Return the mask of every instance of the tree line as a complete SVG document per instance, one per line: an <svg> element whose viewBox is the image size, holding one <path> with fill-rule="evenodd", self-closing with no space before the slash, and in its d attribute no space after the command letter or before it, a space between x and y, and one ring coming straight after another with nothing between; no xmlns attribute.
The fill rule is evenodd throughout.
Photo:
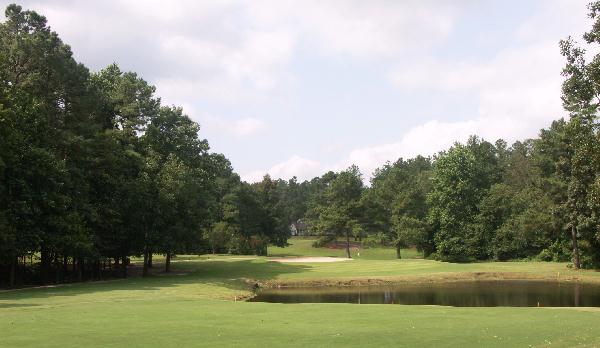
<svg viewBox="0 0 600 348"><path fill-rule="evenodd" d="M551 261L572 261L574 267L600 268L600 137L598 117L600 102L600 54L590 55L586 51L596 52L600 43L600 1L589 4L589 17L596 22L584 36L585 47L580 46L571 38L560 41L560 50L566 61L563 71L562 102L568 118L555 121L536 138L516 142L511 145L501 139L491 143L473 135L465 144L458 143L430 158L419 156L388 163L374 172L369 185L365 183L356 165L338 173L330 172L298 186L294 180L290 182L287 202L309 227L309 231L321 236L320 244L343 238L346 242L346 254L350 257L350 239L365 239L368 244L394 245L400 259L402 247L414 246L423 252L424 256L441 260L465 262L479 260L535 259Z"/></svg>
<svg viewBox="0 0 600 348"><path fill-rule="evenodd" d="M401 247L416 246L425 256L447 261L498 260L533 258L557 261L572 260L574 267L600 267L600 134L597 114L600 103L600 55L596 54L590 61L586 61L586 49L597 52L600 41L600 1L589 4L589 17L595 21L590 31L584 34L585 47L578 46L572 38L560 41L560 51L567 61L563 70L562 102L570 118L557 120L547 129L541 130L537 138L516 142L509 146L503 139L492 143L474 136L464 144L457 143L431 158L418 157L389 163L375 171L368 187L364 187L359 169L353 166L339 173L328 173L316 180L322 189L311 197L306 216L312 230L321 235L325 241L342 236L346 239L346 256L350 257L349 238L364 236L377 243L395 245L399 258Z"/></svg>
<svg viewBox="0 0 600 348"><path fill-rule="evenodd" d="M555 121L537 137L508 145L503 139L492 143L475 136L431 157L419 156L386 164L374 172L367 186L357 166L304 181L265 178L256 184L243 182L223 155L211 152L207 141L199 136L200 127L178 107L163 104L152 86L133 72L123 72L115 63L95 73L73 59L72 52L48 26L43 16L10 4L0 30L0 286L56 283L127 275L129 256L142 257L141 273L146 276L153 267L152 255L165 254L165 272L170 270L171 256L182 253L227 253L267 255L267 245L285 246L290 235L290 224L304 224L308 232L319 235L321 244L344 238L349 258L351 238L370 245L393 245L400 259L402 247L414 246L427 257L448 261L530 259L572 261L575 267L600 267L600 136L597 114L600 99L600 55L586 61L589 54L571 38L561 41L560 48L566 59L562 99L568 118ZM599 2L590 4L590 17L597 21L584 38L586 46L593 50L600 42Z"/></svg>
<svg viewBox="0 0 600 348"><path fill-rule="evenodd" d="M209 142L199 137L200 127L175 106L163 105L155 93L155 88L133 72L123 72L115 63L95 73L73 59L71 49L48 26L44 17L11 4L5 11L6 19L0 26L0 285L46 284L126 275L130 256L144 257L142 274L148 274L153 254L166 255L165 270L170 271L171 256L177 253L229 252L266 254L266 244L284 245L290 232L286 225L281 223L273 197L276 184L266 179L262 184L252 185L242 182L223 155L209 152ZM224 245L218 249L211 236L225 231Z"/></svg>
<svg viewBox="0 0 600 348"><path fill-rule="evenodd" d="M364 240L367 244L395 246L399 259L401 248L412 246L423 252L425 257L454 262L482 260L537 259L548 261L573 261L574 267L600 267L600 136L596 117L589 114L583 115L576 113L568 121L561 119L553 122L549 128L541 130L539 137L517 142L509 146L502 140L491 143L473 135L465 144L458 143L430 158L420 156L387 164L375 171L367 187L358 168L354 166L337 173L329 172L304 184L308 203L301 206L305 211L303 218L312 233L321 236L321 244L342 238L346 239L346 253L350 257L350 240Z"/></svg>

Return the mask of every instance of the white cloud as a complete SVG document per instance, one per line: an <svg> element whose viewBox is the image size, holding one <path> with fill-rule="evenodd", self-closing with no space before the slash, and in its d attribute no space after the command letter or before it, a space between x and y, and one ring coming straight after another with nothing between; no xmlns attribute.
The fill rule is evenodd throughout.
<svg viewBox="0 0 600 348"><path fill-rule="evenodd" d="M265 128L265 123L261 120L253 118L246 118L239 120L235 121L232 126L231 129L233 133L242 136L249 135L257 133L261 131Z"/></svg>
<svg viewBox="0 0 600 348"><path fill-rule="evenodd" d="M550 38L563 38L567 35L577 36L581 33L590 28L590 20L586 18L588 13L587 4L591 2L588 0L545 0L542 8L526 21L521 24L517 31L517 39L521 41L530 42Z"/></svg>
<svg viewBox="0 0 600 348"><path fill-rule="evenodd" d="M453 94L471 95L477 103L477 112L464 120L446 122L431 120L413 128L404 134L398 142L379 144L351 150L349 154L334 166L338 170L352 164L358 165L367 179L376 168L388 161L394 161L401 157L408 158L421 154L427 156L448 148L456 141L463 142L471 135L478 135L490 141L502 138L510 142L536 136L540 129L548 126L550 122L565 115L560 100L562 78L560 73L565 63L559 52L557 38L565 37L570 33L582 33L589 24L582 20L575 24L574 18L585 18L585 5L576 6L564 1L554 1L546 6L543 11L524 23L516 33L521 45L501 51L489 61L476 60L456 62L430 59L422 60L398 68L389 75L396 86L405 90L426 92L435 90ZM538 29L545 27L544 23L553 22L561 23L560 18L567 18L572 25L557 25L548 33Z"/></svg>
<svg viewBox="0 0 600 348"><path fill-rule="evenodd" d="M540 129L548 126L552 120L565 116L560 99L562 79L560 74L565 62L559 52L558 39L573 33L581 33L590 25L585 20L585 4L566 1L555 1L547 3L542 11L523 23L517 31L515 39L521 44L501 51L489 61L474 60L457 62L429 59L419 61L398 68L391 73L390 78L396 86L404 90L439 91L446 93L468 95L477 102L477 112L464 120L451 122L432 120L411 129L397 142L355 149L340 163L346 165L356 163L367 176L385 162L417 155L431 155L450 146L456 141L463 142L471 135L478 135L490 141L502 138L510 142L536 136ZM548 27L547 23L558 23L548 31L539 29Z"/></svg>
<svg viewBox="0 0 600 348"><path fill-rule="evenodd" d="M479 134L478 130L482 129L484 124L477 121L453 122L441 122L433 120L411 129L398 142L354 149L336 163L324 163L295 155L283 162L277 164L266 170L255 171L242 175L242 179L251 182L260 181L267 172L271 177L287 179L295 176L302 180L307 180L331 170L336 171L344 170L353 164L358 165L367 181L375 169L382 166L386 161L394 161L401 157L406 158L412 158L419 154L429 156L448 148L456 141L465 142L471 134Z"/></svg>
<svg viewBox="0 0 600 348"><path fill-rule="evenodd" d="M97 2L47 2L31 1L23 6L39 11L47 17L52 28L58 32L63 40L73 47L76 57L94 69L99 69L115 61L125 69L141 73L143 77L157 84L179 84L188 88L187 94L201 95L205 98L228 100L251 99L262 97L289 80L288 64L294 51L296 35L281 27L266 27L251 17L249 8L256 4L233 1L174 1L167 4L162 1L112 1Z"/></svg>
<svg viewBox="0 0 600 348"><path fill-rule="evenodd" d="M216 133L222 133L239 137L251 136L258 134L267 130L267 125L263 120L251 117L238 119L229 119L222 117L218 117L208 114L203 114L200 118L200 123L207 132Z"/></svg>
<svg viewBox="0 0 600 348"><path fill-rule="evenodd" d="M183 70L166 77L159 78L156 82L158 86L165 85L176 90L177 95L186 95L190 98L201 96L205 99L218 99L238 102L242 99L257 99L262 95L267 94L280 84L285 83L289 80L288 74L285 70L285 66L291 57L293 48L293 37L283 32L275 32L248 30L236 34L234 42L211 40L189 36L160 34L159 38L162 60L167 64L178 67Z"/></svg>
<svg viewBox="0 0 600 348"><path fill-rule="evenodd" d="M395 142L352 149L338 161L327 164L295 155L269 169L250 173L245 178L259 178L267 172L275 177L298 177L309 178L330 168L339 170L353 163L358 164L366 175L386 161L418 154L430 155L471 134L478 134L489 140L501 137L510 141L535 135L539 129L563 114L560 102L561 69L564 62L558 51L557 40L588 28L585 5L588 0L550 0L541 2L538 12L516 28L512 38L513 44L487 60L477 55L452 59L445 56L435 56L432 49L449 37L457 22L470 5L469 1L446 2L418 0L401 1L317 0L198 1L188 0L165 2L157 0L105 1L24 1L24 7L36 9L48 17L49 23L74 50L76 57L95 70L116 61L124 68L136 71L156 85L160 96L168 103L180 105L206 129L238 137L259 134L268 128L263 120L251 117L233 119L197 113L202 101L235 104L259 101L272 104L280 94L293 93L295 58L304 54L304 58L318 55L339 60L366 60L390 71L390 78L398 88L418 93L431 91L471 98L478 107L472 115L463 115L456 121L429 120L409 130Z"/></svg>
<svg viewBox="0 0 600 348"><path fill-rule="evenodd" d="M376 168L380 167L388 161L394 161L400 158L410 158L420 155L429 156L448 148L456 141L465 142L471 134L476 134L488 124L478 121L452 122L441 122L433 120L411 129L403 135L400 141L394 143L382 144L354 149L338 161L334 163L324 163L294 155L290 159L277 164L266 170L250 172L241 178L250 182L260 181L267 172L274 178L288 179L296 175L301 180L307 180L320 175L330 170L337 171L343 170L354 164L360 168L365 180L369 179Z"/></svg>
<svg viewBox="0 0 600 348"><path fill-rule="evenodd" d="M319 175L328 169L341 170L352 164L358 165L367 180L375 170L387 161L394 161L401 157L410 158L420 154L428 156L448 148L456 141L463 142L471 135L478 135L489 141L501 138L509 142L536 136L540 129L548 126L551 121L564 116L560 98L562 78L560 74L564 61L560 55L556 41L504 50L489 61L456 63L425 61L394 71L391 77L396 85L402 89L429 91L436 90L448 93L466 94L474 97L477 104L477 111L469 118L459 121L448 121L430 120L409 130L396 142L381 144L354 149L336 163L322 166Z"/></svg>
<svg viewBox="0 0 600 348"><path fill-rule="evenodd" d="M242 175L242 180L250 182L256 182L261 181L264 175L268 174L273 178L291 179L294 175L300 180L307 180L322 174L323 166L320 162L313 160L301 157L297 155L293 155L292 157L285 161L277 164L266 170L253 171Z"/></svg>
<svg viewBox="0 0 600 348"><path fill-rule="evenodd" d="M197 1L185 0L166 2L155 0L142 0L87 2L25 0L25 7L33 8L46 15L52 28L58 31L63 39L73 46L76 56L96 70L115 61L124 67L141 73L145 78L157 83L176 83L190 87L205 98L236 100L240 98L256 98L272 92L293 80L290 65L295 52L302 49L311 52L332 54L346 60L348 56L373 59L395 58L412 50L429 46L447 37L465 3L445 4L433 1L420 1L416 0L397 2L379 1L276 1Z"/></svg>
<svg viewBox="0 0 600 348"><path fill-rule="evenodd" d="M475 134L479 125L475 121L457 122L439 122L434 120L414 128L404 135L399 142L378 145L355 149L350 152L348 156L335 166L337 168L345 168L352 164L356 164L361 170L364 176L368 179L376 168L381 167L385 162L389 161L393 162L399 158L411 158L419 155L429 156L449 147L456 141L465 141L471 134Z"/></svg>
<svg viewBox="0 0 600 348"><path fill-rule="evenodd" d="M428 156L447 148L457 141L463 142L471 135L478 135L489 141L501 138L510 142L535 136L541 128L548 126L550 122L564 115L560 97L562 80L560 73L564 62L558 51L557 43L534 45L528 47L506 50L487 62L453 63L427 61L395 71L392 78L398 87L405 89L429 91L434 90L471 96L477 104L477 112L464 120L444 122L436 120L431 120L411 129L397 142L353 150L343 163L354 163L361 167L367 176L375 169L387 161L393 161L400 157L408 158L419 154Z"/></svg>
<svg viewBox="0 0 600 348"><path fill-rule="evenodd" d="M479 105L478 118L500 118L509 121L519 120L519 122L531 120L540 120L544 122L557 118L562 112L560 98L560 90L562 79L560 73L565 60L560 56L557 41L545 43L505 50L489 61L483 62L467 62L453 63L429 61L398 69L392 75L392 81L401 88L406 89L440 90L449 93L467 93L475 98ZM539 127L541 122L536 122L530 126Z"/></svg>
<svg viewBox="0 0 600 348"><path fill-rule="evenodd" d="M392 2L384 1L322 1L300 2L296 3L294 15L305 33L306 39L317 46L322 51L345 57L349 55L362 58L385 58L396 57L411 50L426 47L446 37L450 32L463 5L455 2L451 5L438 2L417 0Z"/></svg>

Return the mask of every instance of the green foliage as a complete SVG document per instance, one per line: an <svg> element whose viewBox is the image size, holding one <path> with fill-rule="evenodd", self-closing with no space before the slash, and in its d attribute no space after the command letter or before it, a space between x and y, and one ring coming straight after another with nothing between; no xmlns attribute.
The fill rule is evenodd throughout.
<svg viewBox="0 0 600 348"><path fill-rule="evenodd" d="M363 240L363 244L369 247L380 247L388 245L390 242L389 235L385 233L381 232L380 232L369 235L369 236Z"/></svg>
<svg viewBox="0 0 600 348"><path fill-rule="evenodd" d="M364 188L361 174L357 166L351 166L346 170L339 173L330 182L324 191L318 202L312 206L314 216L319 216L313 223L315 230L322 235L334 237L345 237L346 241L346 249L347 257L350 257L349 242L350 236L354 233L360 234L362 230L361 222L361 198Z"/></svg>
<svg viewBox="0 0 600 348"><path fill-rule="evenodd" d="M498 167L495 146L472 136L466 145L456 144L447 151L439 154L434 163L431 182L431 190L428 195L429 211L428 220L435 230L435 245L438 257L445 260L456 261L466 261L470 259L484 259L488 257L490 238L475 223L475 219L479 212L479 205L491 185L499 180L497 173L502 172Z"/></svg>
<svg viewBox="0 0 600 348"><path fill-rule="evenodd" d="M556 241L540 252L537 258L542 261L563 262L568 262L571 258L571 252L569 242L565 240L561 241Z"/></svg>
<svg viewBox="0 0 600 348"><path fill-rule="evenodd" d="M382 233L398 248L410 245L415 247L428 255L432 252L432 237L430 233L431 229L426 221L426 217L428 209L426 199L429 188L429 178L431 167L430 159L419 156L408 160L400 159L392 164L387 164L381 168L376 170L371 181L371 187L366 190L362 200L365 214L364 223L368 232L376 235Z"/></svg>
<svg viewBox="0 0 600 348"><path fill-rule="evenodd" d="M597 117L600 104L600 55L586 61L587 52L571 38L561 41L560 48L565 60L562 101L570 119L555 121L536 138L508 144L501 138L492 144L473 135L464 145L459 143L431 158L399 159L376 170L367 188L357 166L299 183L295 177L287 181L265 176L261 182L250 184L242 182L225 156L209 152L208 142L199 136L200 128L178 106L162 106L153 86L133 72L123 72L115 63L94 74L73 59L71 50L48 26L43 16L10 4L0 28L0 283L13 286L24 280L23 274L30 271L32 284L103 278L107 261L117 263L125 276L128 257L144 255L144 275L154 253L164 253L168 270L171 256L178 253L221 252L266 255L268 246L285 247L291 234L290 225L307 224L304 233L319 234L319 246L343 236L347 242L346 255L350 256L350 238L375 245L392 244L401 258L401 248L414 247L425 255L449 261L504 260L538 257L543 260L563 260L570 252L574 266L600 267L600 124ZM584 36L586 47L597 48L600 43L600 1L589 5L593 27ZM38 265L26 271L18 259L30 255L39 256Z"/></svg>
<svg viewBox="0 0 600 348"><path fill-rule="evenodd" d="M220 251L225 252L227 246L232 238L238 233L237 226L228 224L227 222L217 222L213 226L209 228L204 232L204 236L208 241L211 247L212 253L214 254Z"/></svg>
<svg viewBox="0 0 600 348"><path fill-rule="evenodd" d="M600 90L600 54L596 54L590 61L586 61L586 49L578 46L571 37L560 42L561 52L566 59L566 64L562 73L565 78L562 88L562 94L563 106L571 117L565 128L566 145L568 152L563 161L560 172L560 178L567 186L566 199L561 206L568 217L565 228L570 230L573 247L573 261L576 267L580 267L580 251L578 247L578 242L582 242L584 256L589 260L588 265L600 266L600 248L599 226L595 220L596 200L588 197L594 190L593 188L600 172L600 146L598 113ZM593 2L588 7L590 11L589 15L595 22L590 31L584 34L584 40L591 49L596 50L599 43L600 21L598 14L600 2Z"/></svg>
<svg viewBox="0 0 600 348"><path fill-rule="evenodd" d="M129 256L144 254L147 258L154 252L162 252L169 256L177 252L204 251L201 231L224 218L219 207L225 196L239 185L239 178L232 171L229 162L221 155L208 153L208 143L198 136L199 126L187 117L180 108L161 106L154 87L132 72L123 72L114 64L94 74L73 59L71 51L47 25L44 17L11 4L6 10L6 21L0 24L0 210L0 284L16 285L25 269L16 261L19 256L39 254L40 263L33 281L42 283L101 277L108 272L101 270L108 260L125 265Z"/></svg>
<svg viewBox="0 0 600 348"><path fill-rule="evenodd" d="M403 215L396 218L393 224L396 238L393 240L393 244L398 248L405 248L411 246L417 246L417 247L428 244L429 232L430 227L424 220L404 215Z"/></svg>
<svg viewBox="0 0 600 348"><path fill-rule="evenodd" d="M560 232L553 223L553 204L544 192L535 187L527 186L521 189L503 184L496 184L490 188L488 194L482 201L480 205L480 211L476 222L483 233L491 239L490 250L491 254L495 259L502 260L535 256L548 246L550 242L559 238Z"/></svg>

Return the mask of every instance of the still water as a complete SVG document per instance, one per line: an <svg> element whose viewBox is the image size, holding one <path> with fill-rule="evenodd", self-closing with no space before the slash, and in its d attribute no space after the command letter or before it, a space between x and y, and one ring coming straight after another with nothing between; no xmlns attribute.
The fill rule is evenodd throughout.
<svg viewBox="0 0 600 348"><path fill-rule="evenodd" d="M501 281L472 281L430 284L387 286L359 287L282 288L278 289L262 289L250 302L296 303L341 303L374 304L433 305L464 307L493 307L498 306L531 307L539 306L550 307L564 307L577 306L600 307L600 285L523 280L505 280Z"/></svg>

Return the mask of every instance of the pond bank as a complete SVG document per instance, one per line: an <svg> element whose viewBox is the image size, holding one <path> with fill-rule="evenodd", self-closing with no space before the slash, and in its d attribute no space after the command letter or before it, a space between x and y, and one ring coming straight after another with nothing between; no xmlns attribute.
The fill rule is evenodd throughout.
<svg viewBox="0 0 600 348"><path fill-rule="evenodd" d="M587 307L600 308L600 284L573 282L562 282L539 280L463 280L463 281L424 283L405 283L401 285L384 285L351 287L345 286L295 288L289 287L262 289L249 302L288 303L328 303L373 304L426 305L462 307Z"/></svg>
<svg viewBox="0 0 600 348"><path fill-rule="evenodd" d="M404 285L435 283L462 282L467 281L537 280L542 281L575 282L596 284L600 284L600 278L591 276L566 274L562 274L558 272L555 274L543 273L539 274L526 272L448 272L446 273L439 273L416 275L369 277L335 278L307 279L283 279L261 280L247 280L248 284L255 288L307 287L328 287L332 286L341 287L352 287L369 286Z"/></svg>

